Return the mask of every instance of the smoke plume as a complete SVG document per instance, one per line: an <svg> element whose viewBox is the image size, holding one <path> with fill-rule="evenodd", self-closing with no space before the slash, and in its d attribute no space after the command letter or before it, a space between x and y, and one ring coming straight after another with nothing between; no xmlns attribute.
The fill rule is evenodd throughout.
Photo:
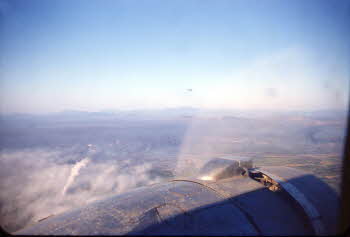
<svg viewBox="0 0 350 237"><path fill-rule="evenodd" d="M76 176L79 175L79 170L85 166L89 161L88 159L84 159L77 163L72 167L71 172L66 184L65 185L62 191L62 195L64 195L66 193L67 187L69 187L73 182Z"/></svg>

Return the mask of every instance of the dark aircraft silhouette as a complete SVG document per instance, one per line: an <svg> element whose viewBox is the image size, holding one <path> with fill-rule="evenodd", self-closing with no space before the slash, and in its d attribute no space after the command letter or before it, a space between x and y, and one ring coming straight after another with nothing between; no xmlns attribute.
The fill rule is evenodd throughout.
<svg viewBox="0 0 350 237"><path fill-rule="evenodd" d="M281 167L254 167L251 160L241 157L217 158L213 159L203 166L197 177L177 178L168 182L138 188L120 195L117 195L59 215L48 217L36 224L25 228L14 233L24 235L159 235L278 235L331 235L336 233L339 202L337 194L324 182L312 175L293 168Z"/></svg>

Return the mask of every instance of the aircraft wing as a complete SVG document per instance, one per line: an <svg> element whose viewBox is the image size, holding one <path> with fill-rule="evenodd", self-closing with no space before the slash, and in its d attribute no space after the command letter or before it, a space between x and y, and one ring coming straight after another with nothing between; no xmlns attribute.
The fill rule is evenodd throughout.
<svg viewBox="0 0 350 237"><path fill-rule="evenodd" d="M68 212L45 219L37 224L23 229L13 234L50 235L249 235L331 235L336 233L336 227L339 208L338 196L329 186L315 176L293 168L283 167L254 167L248 159L225 159L219 158L211 161L204 166L200 177L192 178L178 178L168 182L138 188L120 195L114 196Z"/></svg>

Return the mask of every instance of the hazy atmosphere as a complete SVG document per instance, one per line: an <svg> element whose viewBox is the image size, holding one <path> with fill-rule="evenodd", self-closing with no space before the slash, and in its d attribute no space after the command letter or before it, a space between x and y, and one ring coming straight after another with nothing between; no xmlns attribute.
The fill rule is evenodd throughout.
<svg viewBox="0 0 350 237"><path fill-rule="evenodd" d="M174 177L194 175L203 164L214 157L237 156L253 157L255 165L280 165L299 168L313 173L339 192L341 163L348 108L350 47L349 40L350 5L348 1L192 1L78 1L0 0L0 226L11 233L51 215L55 215L102 198L127 191L137 187L164 181Z"/></svg>

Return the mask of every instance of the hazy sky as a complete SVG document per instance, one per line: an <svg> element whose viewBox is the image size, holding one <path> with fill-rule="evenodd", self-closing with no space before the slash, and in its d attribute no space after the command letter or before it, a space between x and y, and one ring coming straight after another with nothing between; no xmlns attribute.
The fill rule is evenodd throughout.
<svg viewBox="0 0 350 237"><path fill-rule="evenodd" d="M64 1L0 0L0 113L27 112L34 113L78 109L94 111L123 108L156 108L186 106L211 108L270 109L311 109L346 108L349 90L350 34L350 1L284 1L280 0L272 1L174 0L144 1L138 0L116 1Z"/></svg>

